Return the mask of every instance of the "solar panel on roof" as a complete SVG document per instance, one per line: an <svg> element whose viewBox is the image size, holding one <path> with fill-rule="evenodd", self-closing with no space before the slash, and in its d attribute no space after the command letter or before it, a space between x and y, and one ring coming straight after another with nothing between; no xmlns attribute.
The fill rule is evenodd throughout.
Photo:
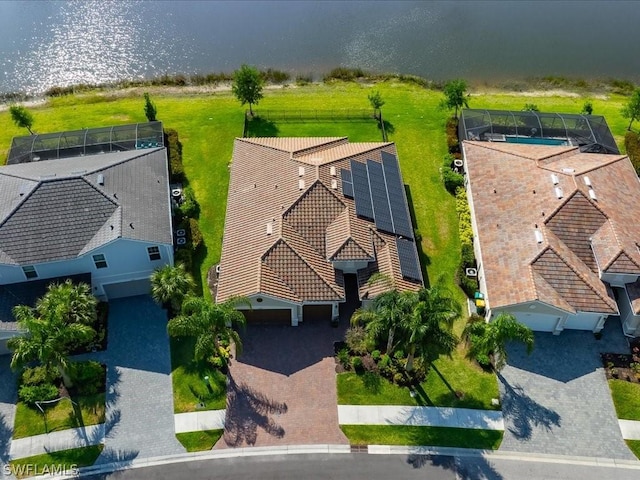
<svg viewBox="0 0 640 480"><path fill-rule="evenodd" d="M341 177L343 195L350 198L354 197L352 178L351 172L346 169L341 169L340 173Z"/></svg>
<svg viewBox="0 0 640 480"><path fill-rule="evenodd" d="M413 238L413 233L404 190L404 185L401 178L397 158L392 154L382 151L382 162L387 188L392 219L394 226L394 233L409 238Z"/></svg>
<svg viewBox="0 0 640 480"><path fill-rule="evenodd" d="M422 281L421 270L416 248L414 242L406 239L398 238L397 237L396 242L400 264L401 273L404 278L413 280Z"/></svg>
<svg viewBox="0 0 640 480"><path fill-rule="evenodd" d="M380 230L387 232L394 233L394 227L389 206L389 202L382 164L371 160L367 160L367 167L376 227Z"/></svg>
<svg viewBox="0 0 640 480"><path fill-rule="evenodd" d="M373 210L367 168L365 164L352 160L351 161L351 171L353 182L354 195L356 211L356 215L371 219L375 219Z"/></svg>

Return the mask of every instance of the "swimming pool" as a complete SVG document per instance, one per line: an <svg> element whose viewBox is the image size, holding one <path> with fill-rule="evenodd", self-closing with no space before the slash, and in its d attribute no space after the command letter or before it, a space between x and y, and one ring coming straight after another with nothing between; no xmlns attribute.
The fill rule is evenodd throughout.
<svg viewBox="0 0 640 480"><path fill-rule="evenodd" d="M507 143L533 144L538 145L565 146L569 144L566 139L550 138L533 137L511 136L504 136Z"/></svg>

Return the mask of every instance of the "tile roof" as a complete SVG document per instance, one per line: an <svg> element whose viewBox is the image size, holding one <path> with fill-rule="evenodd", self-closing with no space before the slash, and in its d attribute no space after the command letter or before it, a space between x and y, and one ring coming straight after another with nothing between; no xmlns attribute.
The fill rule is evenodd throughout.
<svg viewBox="0 0 640 480"><path fill-rule="evenodd" d="M172 244L166 149L149 149L18 164L0 167L0 199L4 200L0 209L0 263L27 265L37 263L71 259L120 237L159 243ZM103 186L98 183L99 173L104 180Z"/></svg>
<svg viewBox="0 0 640 480"><path fill-rule="evenodd" d="M375 233L375 223L355 216L354 200L344 196L338 186L337 177L331 174L349 166L350 159L381 161L381 149L395 154L395 146L391 143L349 144L346 137L322 138L266 138L236 139L232 162L217 301L223 301L234 295L264 294L296 303L308 301L344 301L344 279L341 271L335 269L332 260L371 260L370 267L359 271L359 278L364 285L372 273L379 271L392 277L399 289L418 289L419 283L402 278L396 253L395 261L375 262L374 235L381 250L394 242L395 236Z"/></svg>
<svg viewBox="0 0 640 480"><path fill-rule="evenodd" d="M568 147L465 141L463 145L470 184L470 200L473 206L487 289L488 303L492 308L539 300L566 311L617 312L610 288L599 279L600 272L640 274L640 252L637 247L640 237L640 223L634 220L640 212L640 184L631 163L626 156L583 153L576 147ZM538 243L534 232L540 230L542 241Z"/></svg>
<svg viewBox="0 0 640 480"><path fill-rule="evenodd" d="M626 290L630 300L632 310L635 315L640 315L640 279L634 283L626 285Z"/></svg>

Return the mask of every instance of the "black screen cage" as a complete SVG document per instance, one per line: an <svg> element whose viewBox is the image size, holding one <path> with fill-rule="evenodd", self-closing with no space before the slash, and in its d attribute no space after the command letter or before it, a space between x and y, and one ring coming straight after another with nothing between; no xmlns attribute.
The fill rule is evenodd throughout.
<svg viewBox="0 0 640 480"><path fill-rule="evenodd" d="M462 109L458 126L458 133L460 140L495 141L544 145L568 145L579 146L582 152L620 154L612 134L603 116L572 114L546 113L533 111L513 111L470 109Z"/></svg>
<svg viewBox="0 0 640 480"><path fill-rule="evenodd" d="M148 122L132 124L43 134L38 134L13 138L7 161L7 165L38 161L132 150L164 147L164 140L162 122Z"/></svg>

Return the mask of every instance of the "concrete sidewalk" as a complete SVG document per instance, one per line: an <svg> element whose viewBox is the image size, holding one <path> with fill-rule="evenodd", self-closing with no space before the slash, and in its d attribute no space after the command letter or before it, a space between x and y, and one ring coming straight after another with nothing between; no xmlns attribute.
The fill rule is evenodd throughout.
<svg viewBox="0 0 640 480"><path fill-rule="evenodd" d="M225 424L226 410L213 410L211 411L204 411L176 414L174 416L175 432L176 434L181 433L220 429L224 429Z"/></svg>
<svg viewBox="0 0 640 480"><path fill-rule="evenodd" d="M399 425L445 427L496 430L504 430L503 416L501 411L467 409L463 408L395 406L372 406L338 405L339 424L358 425Z"/></svg>
<svg viewBox="0 0 640 480"><path fill-rule="evenodd" d="M624 420L620 419L618 420L622 434L624 440L640 440L640 421Z"/></svg>
<svg viewBox="0 0 640 480"><path fill-rule="evenodd" d="M18 439L11 440L10 455L10 459L17 459L52 452L100 444L104 443L105 431L105 427L104 424L92 425L81 428L71 429Z"/></svg>

